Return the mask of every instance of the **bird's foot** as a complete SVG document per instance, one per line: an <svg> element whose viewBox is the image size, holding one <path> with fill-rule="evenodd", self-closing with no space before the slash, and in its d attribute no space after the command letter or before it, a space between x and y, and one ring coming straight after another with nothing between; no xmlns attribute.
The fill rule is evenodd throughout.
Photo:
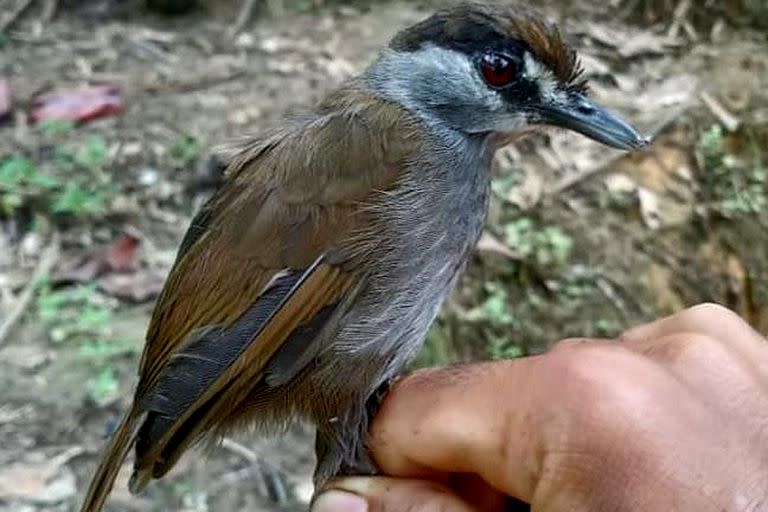
<svg viewBox="0 0 768 512"><path fill-rule="evenodd" d="M366 411L368 420L367 422L369 426L371 424L381 405L384 401L389 391L396 381L400 379L400 377L395 377L388 379L377 388L368 399L366 403Z"/></svg>

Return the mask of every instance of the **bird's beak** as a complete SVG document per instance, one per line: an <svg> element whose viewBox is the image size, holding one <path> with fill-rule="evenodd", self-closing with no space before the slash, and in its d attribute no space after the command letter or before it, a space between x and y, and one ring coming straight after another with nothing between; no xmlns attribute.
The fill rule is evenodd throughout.
<svg viewBox="0 0 768 512"><path fill-rule="evenodd" d="M573 94L567 103L543 106L537 109L542 122L575 131L604 144L611 147L624 150L633 150L644 146L651 142L649 138L641 135L626 122L600 105L593 102L581 94Z"/></svg>

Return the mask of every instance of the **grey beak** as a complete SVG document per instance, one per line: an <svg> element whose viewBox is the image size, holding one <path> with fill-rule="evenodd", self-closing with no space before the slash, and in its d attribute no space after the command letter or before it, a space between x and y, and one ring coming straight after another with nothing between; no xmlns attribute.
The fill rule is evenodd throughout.
<svg viewBox="0 0 768 512"><path fill-rule="evenodd" d="M541 121L545 123L575 131L604 144L611 147L623 150L632 150L648 145L650 139L641 135L626 122L603 107L591 101L581 94L571 96L569 103L562 105L545 105L536 110L541 116Z"/></svg>

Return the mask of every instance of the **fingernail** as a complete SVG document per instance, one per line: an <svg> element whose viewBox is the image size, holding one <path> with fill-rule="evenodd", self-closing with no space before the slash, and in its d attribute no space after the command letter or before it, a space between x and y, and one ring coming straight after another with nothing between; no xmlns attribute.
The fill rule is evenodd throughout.
<svg viewBox="0 0 768 512"><path fill-rule="evenodd" d="M365 499L357 495L351 493L335 490L329 490L318 497L315 501L310 512L368 512L368 506Z"/></svg>
<svg viewBox="0 0 768 512"><path fill-rule="evenodd" d="M353 477L344 477L335 479L330 482L329 486L333 488L351 492L358 495L365 496L371 492L374 479L367 477L358 476L358 477L351 476Z"/></svg>

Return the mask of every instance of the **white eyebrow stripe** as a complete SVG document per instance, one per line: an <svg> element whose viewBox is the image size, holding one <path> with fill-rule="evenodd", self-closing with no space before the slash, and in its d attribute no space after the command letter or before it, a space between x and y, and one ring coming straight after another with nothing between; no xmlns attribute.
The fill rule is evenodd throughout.
<svg viewBox="0 0 768 512"><path fill-rule="evenodd" d="M527 79L538 84L541 92L542 99L553 102L563 102L567 100L566 95L562 89L558 87L559 83L553 72L541 63L529 52L525 52L524 57L523 76Z"/></svg>

